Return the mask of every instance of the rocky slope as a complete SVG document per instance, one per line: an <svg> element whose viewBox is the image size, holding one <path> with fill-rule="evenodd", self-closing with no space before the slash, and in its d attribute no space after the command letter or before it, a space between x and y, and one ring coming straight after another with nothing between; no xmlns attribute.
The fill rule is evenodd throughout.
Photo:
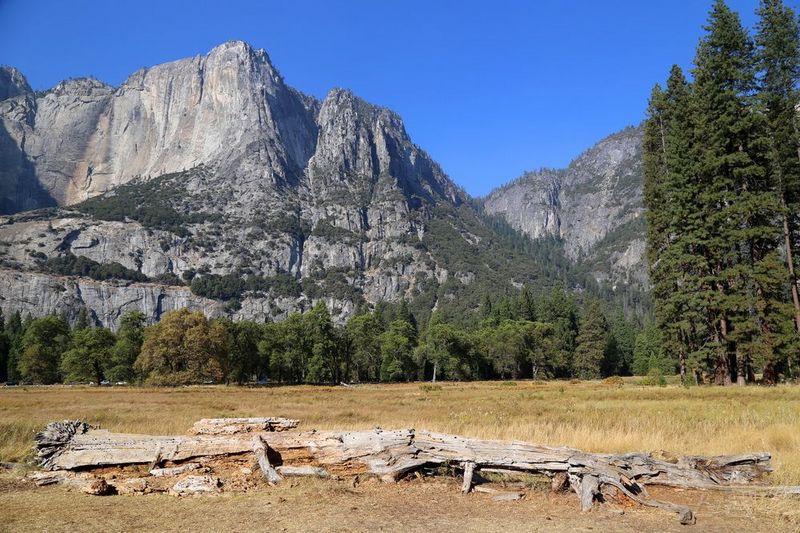
<svg viewBox="0 0 800 533"><path fill-rule="evenodd" d="M0 102L0 205L6 213L54 205L59 207L0 218L0 305L5 310L76 313L85 305L99 323L115 326L121 311L137 306L156 321L166 309L185 306L216 314L257 319L278 318L321 298L342 318L360 306L408 298L421 308L477 308L480 292L526 283L544 283L549 275L545 268L507 246L431 158L411 142L398 115L363 101L346 90L334 89L320 102L287 86L263 50L255 50L240 41L221 45L205 56L176 61L137 72L116 89L93 79L68 80L49 91L33 93L18 73L0 78L7 97Z"/></svg>
<svg viewBox="0 0 800 533"><path fill-rule="evenodd" d="M510 225L534 239L550 236L562 239L567 256L586 268L600 281L620 282L645 287L647 282L645 257L643 191L642 129L638 128L628 128L601 141L574 160L567 169L530 172L489 194L483 201L486 212L503 216Z"/></svg>

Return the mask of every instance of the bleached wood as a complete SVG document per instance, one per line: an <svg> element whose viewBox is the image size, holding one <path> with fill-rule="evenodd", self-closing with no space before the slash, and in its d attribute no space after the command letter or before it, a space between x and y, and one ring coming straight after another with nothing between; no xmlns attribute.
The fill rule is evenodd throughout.
<svg viewBox="0 0 800 533"><path fill-rule="evenodd" d="M269 460L268 455L269 447L261 436L257 435L253 438L252 444L254 452L256 456L260 469L270 485L274 485L281 481L281 477L272 466Z"/></svg>
<svg viewBox="0 0 800 533"><path fill-rule="evenodd" d="M475 466L474 462L469 461L469 462L464 463L463 476L462 493L467 494L471 491L472 487L472 483Z"/></svg>
<svg viewBox="0 0 800 533"><path fill-rule="evenodd" d="M644 488L648 485L661 485L691 489L713 489L730 490L759 482L769 469L770 454L762 453L712 457L664 457L641 453L617 454L592 454L569 448L542 446L527 443L471 439L458 436L410 429L350 431L242 431L184 436L158 436L119 434L93 428L79 420L51 424L36 438L40 465L49 470L71 470L113 465L148 464L156 457L163 462L181 463L189 460L255 453L268 480L280 475L269 462L267 452L271 447L281 464L296 459L300 464L282 466L321 468L336 476L367 474L375 475L386 481L393 481L424 466L464 465L464 486L472 485L470 470L495 470L544 474L553 477L553 488L564 487L568 481L580 498L582 508L587 509L598 499L604 488L614 487L641 503L670 510L678 514L682 521L690 519L686 507L648 499ZM219 421L214 427L235 427Z"/></svg>
<svg viewBox="0 0 800 533"><path fill-rule="evenodd" d="M197 435L230 435L240 433L275 432L286 431L296 428L299 423L299 420L276 417L251 417L249 418L224 418L202 419L195 423L191 429L190 433Z"/></svg>
<svg viewBox="0 0 800 533"><path fill-rule="evenodd" d="M581 510L585 512L591 509L596 496L600 491L600 483L598 477L594 475L583 475L576 487L580 500Z"/></svg>

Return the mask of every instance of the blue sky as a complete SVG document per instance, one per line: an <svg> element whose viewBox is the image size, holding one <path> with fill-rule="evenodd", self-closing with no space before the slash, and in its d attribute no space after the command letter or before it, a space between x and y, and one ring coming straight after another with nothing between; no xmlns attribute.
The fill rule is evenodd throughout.
<svg viewBox="0 0 800 533"><path fill-rule="evenodd" d="M480 195L532 168L563 166L602 137L643 119L647 97L654 83L663 80L673 62L689 68L711 0L673 0L665 3L647 0L437 1L326 0L210 1L176 1L0 0L0 63L19 67L36 89L48 88L64 78L92 75L116 86L138 68L206 52L221 42L239 38L267 51L290 85L321 98L333 87L346 87L371 102L395 109L404 119L412 138L441 164L447 173L473 195ZM741 12L745 23L752 26L757 0L729 0L730 5Z"/></svg>

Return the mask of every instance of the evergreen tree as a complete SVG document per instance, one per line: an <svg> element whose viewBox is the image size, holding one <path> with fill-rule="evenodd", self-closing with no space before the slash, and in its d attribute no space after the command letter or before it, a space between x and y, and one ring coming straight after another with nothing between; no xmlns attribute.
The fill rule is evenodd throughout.
<svg viewBox="0 0 800 533"><path fill-rule="evenodd" d="M7 321L5 325L5 334L8 340L9 346L6 366L7 380L16 381L20 379L20 375L18 367L19 357L21 352L22 342L22 334L24 330L24 326L19 311L15 311Z"/></svg>
<svg viewBox="0 0 800 533"><path fill-rule="evenodd" d="M61 317L54 315L49 315L44 317L30 320L27 324L21 337L20 352L18 367L22 378L37 384L51 384L60 382L60 366L63 353L68 349L70 341L69 328L65 320Z"/></svg>
<svg viewBox="0 0 800 533"><path fill-rule="evenodd" d="M782 0L762 0L758 10L759 19L756 36L759 77L759 98L762 111L765 115L769 142L768 149L768 180L777 193L781 207L780 222L784 255L793 310L795 333L800 333L800 300L796 270L800 208L800 135L798 131L797 107L800 102L800 94L797 89L800 78L800 30L795 12L783 4ZM797 352L796 335L789 335L782 323L767 324L768 340L775 341L775 353L767 354L764 371L764 380L774 384L781 369L788 372L791 368L792 359ZM777 298L772 298L772 304L776 305Z"/></svg>
<svg viewBox="0 0 800 533"><path fill-rule="evenodd" d="M519 310L518 314L521 319L533 322L537 320L536 311L536 307L537 305L533 294L527 285L522 288L518 305Z"/></svg>
<svg viewBox="0 0 800 533"><path fill-rule="evenodd" d="M654 324L649 324L641 333L636 336L635 343L632 369L634 374L638 376L644 376L649 374L651 370L656 369L662 374L673 374L675 366L674 362L665 353L665 343L663 339L661 330Z"/></svg>
<svg viewBox="0 0 800 533"><path fill-rule="evenodd" d="M721 0L716 0L711 12L706 37L702 40L696 58L694 99L697 115L697 141L703 150L697 172L704 187L701 196L708 235L703 241L709 262L708 305L713 344L716 348L715 383L729 384L735 374L737 383L743 384L748 376L754 348L764 339L763 327L770 318L759 315L758 309L769 309L763 299L770 299L758 281L765 271L770 278L779 276L774 260L778 234L773 222L780 210L775 193L766 177L766 131L762 114L755 112L753 97L756 86L756 65L753 42L736 14Z"/></svg>
<svg viewBox="0 0 800 533"><path fill-rule="evenodd" d="M574 375L581 379L595 379L600 377L608 342L608 333L606 320L599 299L590 299L584 306L578 335L576 339L576 347L573 362Z"/></svg>
<svg viewBox="0 0 800 533"><path fill-rule="evenodd" d="M557 285L541 298L536 315L541 322L552 324L554 330L553 338L554 354L558 355L550 361L554 377L567 377L572 375L572 361L574 354L576 337L578 329L578 307L574 297L566 292L563 287Z"/></svg>
<svg viewBox="0 0 800 533"><path fill-rule="evenodd" d="M124 313L120 319L120 326L117 332L116 341L111 351L109 366L106 373L107 378L114 382L131 382L135 379L134 364L141 350L144 334L145 316L141 311L133 310Z"/></svg>
<svg viewBox="0 0 800 533"><path fill-rule="evenodd" d="M73 329L78 330L86 329L90 327L89 313L86 307L82 306L79 311L79 313L75 325Z"/></svg>
<svg viewBox="0 0 800 533"><path fill-rule="evenodd" d="M5 318L1 308L0 310L0 383L5 383L8 379L8 362L10 347L10 340L5 329Z"/></svg>
<svg viewBox="0 0 800 533"><path fill-rule="evenodd" d="M311 348L309 356L306 362L306 367L305 381L312 383L339 383L342 379L343 362L341 360L339 351L340 347L333 323L324 301L319 301L312 310L304 315L305 332Z"/></svg>
<svg viewBox="0 0 800 533"><path fill-rule="evenodd" d="M716 384L743 383L754 380L756 366L764 368L765 381L774 381L797 351L800 314L793 258L796 245L797 210L800 156L796 125L797 79L800 66L800 41L796 16L778 0L761 1L757 47L735 13L721 0L714 1L704 35L696 53L693 84L689 84L676 66L672 70L666 91L653 90L645 130L645 202L647 207L648 253L657 321L667 353L678 353L681 376L685 378L687 362L697 370L710 369Z"/></svg>
<svg viewBox="0 0 800 533"><path fill-rule="evenodd" d="M623 312L619 310L613 316L609 323L610 343L608 349L608 353L604 363L603 373L606 375L630 375L632 371L633 356L636 336L636 330L632 323L627 320Z"/></svg>
<svg viewBox="0 0 800 533"><path fill-rule="evenodd" d="M705 222L698 200L702 189L696 178L697 152L694 140L694 117L691 102L692 89L680 68L672 66L666 91L654 90L645 127L645 197L648 247L647 251L656 319L670 352L677 354L681 376L685 380L687 361L691 354L693 360L703 356L693 353L704 345L706 313L702 299L706 289L703 281L706 264L700 243L705 234Z"/></svg>
<svg viewBox="0 0 800 533"><path fill-rule="evenodd" d="M381 351L379 339L384 330L384 326L377 312L373 313L366 312L350 318L346 325L346 330L352 346L352 366L354 373L353 377L359 382L380 381Z"/></svg>

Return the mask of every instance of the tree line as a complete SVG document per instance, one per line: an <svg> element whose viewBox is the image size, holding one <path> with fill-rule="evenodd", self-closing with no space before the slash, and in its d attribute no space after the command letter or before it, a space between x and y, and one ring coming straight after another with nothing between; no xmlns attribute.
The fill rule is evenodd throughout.
<svg viewBox="0 0 800 533"><path fill-rule="evenodd" d="M281 322L232 321L224 318L209 319L200 312L183 309L166 313L157 324L147 325L143 313L131 310L122 316L117 332L90 324L88 312L82 310L73 328L63 316L55 315L22 319L18 311L6 319L0 313L0 379L31 383L100 383L104 381L164 385L199 383L247 383L254 382L295 383L386 382L420 380L441 380L578 378L587 379L616 375L675 372L675 363L662 350L658 330L640 327L619 312L608 312L596 298L579 301L576 295L557 287L537 298L525 287L517 293L494 299L486 295L472 328L449 323L436 312L422 325L404 302L397 304L379 303L374 310L360 312L337 326L322 300L304 313L293 313Z"/></svg>
<svg viewBox="0 0 800 533"><path fill-rule="evenodd" d="M800 311L796 258L800 237L800 129L798 125L800 61L800 35L796 13L780 0L762 0L757 12L758 22L754 32L749 31L723 0L713 3L689 80L678 65L672 68L665 89L657 85L651 95L645 130L645 195L649 262L657 327L668 352L676 355L682 379L691 379L691 373L709 372L717 385L752 382L760 370L766 383L797 377L800 349Z"/></svg>

